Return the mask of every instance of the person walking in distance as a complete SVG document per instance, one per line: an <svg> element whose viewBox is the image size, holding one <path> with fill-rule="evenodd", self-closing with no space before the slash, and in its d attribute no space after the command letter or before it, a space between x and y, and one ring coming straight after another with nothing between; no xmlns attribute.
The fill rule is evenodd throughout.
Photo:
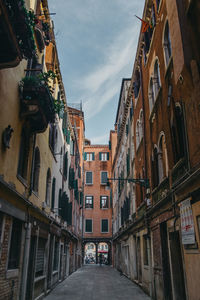
<svg viewBox="0 0 200 300"><path fill-rule="evenodd" d="M100 253L99 258L100 267L102 265L103 257L102 258L102 253Z"/></svg>

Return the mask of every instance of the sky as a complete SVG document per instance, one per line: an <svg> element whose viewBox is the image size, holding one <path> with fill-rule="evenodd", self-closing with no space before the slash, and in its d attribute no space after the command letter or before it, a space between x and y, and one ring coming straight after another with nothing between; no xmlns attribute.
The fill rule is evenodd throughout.
<svg viewBox="0 0 200 300"><path fill-rule="evenodd" d="M56 15L52 15L60 65L64 85L68 104L73 103L82 103L85 119L85 137L91 140L92 144L108 144L110 130L113 130L116 116L122 78L131 78L141 23L134 15L142 16L144 0L48 0L50 13L56 13Z"/></svg>

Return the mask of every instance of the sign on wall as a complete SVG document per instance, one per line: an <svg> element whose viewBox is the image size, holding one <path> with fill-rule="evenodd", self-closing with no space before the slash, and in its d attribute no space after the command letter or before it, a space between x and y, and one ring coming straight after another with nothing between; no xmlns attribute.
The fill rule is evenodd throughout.
<svg viewBox="0 0 200 300"><path fill-rule="evenodd" d="M180 207L181 226L182 240L182 244L186 245L191 244L195 244L195 233L193 217L191 204L190 199L190 198L187 199L181 202Z"/></svg>

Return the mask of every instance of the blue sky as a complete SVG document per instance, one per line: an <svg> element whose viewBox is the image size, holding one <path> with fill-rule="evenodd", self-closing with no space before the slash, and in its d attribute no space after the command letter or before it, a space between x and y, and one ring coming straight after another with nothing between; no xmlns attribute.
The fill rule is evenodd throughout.
<svg viewBox="0 0 200 300"><path fill-rule="evenodd" d="M56 39L58 50L60 65L68 103L76 103L82 101L86 128L85 136L90 139L93 144L104 144L108 143L110 130L114 129L114 125L117 109L122 78L127 78L131 77L141 22L133 16L136 15L141 16L143 11L144 0L49 0L49 4L50 12L57 14L51 17L54 22Z"/></svg>

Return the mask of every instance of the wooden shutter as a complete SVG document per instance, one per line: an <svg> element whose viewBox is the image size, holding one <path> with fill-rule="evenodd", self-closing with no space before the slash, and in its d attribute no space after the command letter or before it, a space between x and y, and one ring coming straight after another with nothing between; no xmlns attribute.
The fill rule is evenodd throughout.
<svg viewBox="0 0 200 300"><path fill-rule="evenodd" d="M84 152L84 158L85 162L87 159L87 154L88 153Z"/></svg>
<svg viewBox="0 0 200 300"><path fill-rule="evenodd" d="M92 155L92 159L94 162L95 158L95 153L93 151Z"/></svg>
<svg viewBox="0 0 200 300"><path fill-rule="evenodd" d="M66 140L67 144L70 144L70 131L71 130L67 129L67 133Z"/></svg>
<svg viewBox="0 0 200 300"><path fill-rule="evenodd" d="M101 152L99 152L99 160L101 160Z"/></svg>
<svg viewBox="0 0 200 300"><path fill-rule="evenodd" d="M102 222L102 232L108 232L108 220L107 219L103 219Z"/></svg>
<svg viewBox="0 0 200 300"><path fill-rule="evenodd" d="M100 208L102 208L102 196L100 196Z"/></svg>
<svg viewBox="0 0 200 300"><path fill-rule="evenodd" d="M107 160L109 160L109 152L107 152Z"/></svg>
<svg viewBox="0 0 200 300"><path fill-rule="evenodd" d="M39 276L43 275L44 267L45 250L46 240L42 238L39 238L38 241L37 253L36 258L36 268L35 266L36 277L37 275Z"/></svg>

